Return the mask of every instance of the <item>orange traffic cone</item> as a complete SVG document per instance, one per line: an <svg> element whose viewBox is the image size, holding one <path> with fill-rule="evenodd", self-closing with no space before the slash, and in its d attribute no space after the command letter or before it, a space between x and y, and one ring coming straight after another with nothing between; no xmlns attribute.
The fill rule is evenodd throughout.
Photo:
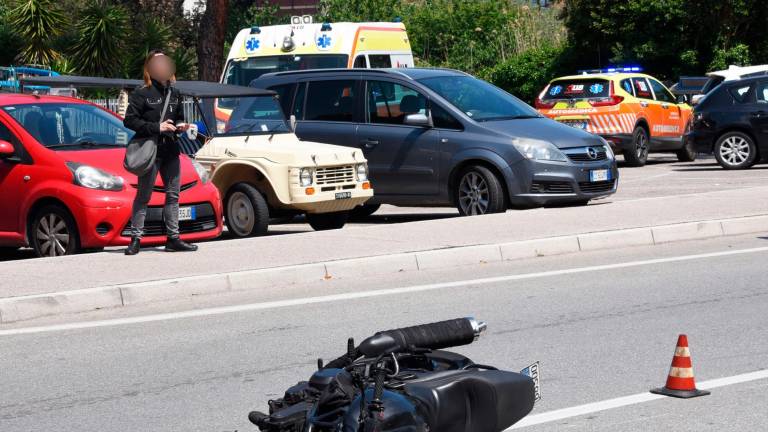
<svg viewBox="0 0 768 432"><path fill-rule="evenodd" d="M689 398L711 394L709 391L699 390L696 387L688 343L687 336L680 334L678 340L677 345L665 387L661 388L652 389L651 393L659 394L681 398Z"/></svg>

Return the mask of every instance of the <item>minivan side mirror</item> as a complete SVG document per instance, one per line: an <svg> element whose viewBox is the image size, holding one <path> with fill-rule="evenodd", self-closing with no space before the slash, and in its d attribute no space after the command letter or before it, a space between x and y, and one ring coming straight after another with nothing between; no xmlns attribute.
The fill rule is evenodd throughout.
<svg viewBox="0 0 768 432"><path fill-rule="evenodd" d="M0 140L0 159L6 159L12 157L15 153L15 149L13 145L9 142L4 140Z"/></svg>
<svg viewBox="0 0 768 432"><path fill-rule="evenodd" d="M425 114L419 113L413 113L405 116L404 120L404 124L412 126L429 128L433 128L433 122L431 117Z"/></svg>

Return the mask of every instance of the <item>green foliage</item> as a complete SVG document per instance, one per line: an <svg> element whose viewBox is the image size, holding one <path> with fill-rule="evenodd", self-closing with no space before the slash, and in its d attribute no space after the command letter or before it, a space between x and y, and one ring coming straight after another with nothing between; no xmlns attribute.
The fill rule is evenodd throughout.
<svg viewBox="0 0 768 432"><path fill-rule="evenodd" d="M229 50L231 43L237 34L241 29L250 27L255 25L262 26L266 26L280 24L287 24L287 17L283 17L279 15L279 6L275 3L265 0L231 0L230 15L229 14L227 33L225 39L226 41L225 52Z"/></svg>
<svg viewBox="0 0 768 432"><path fill-rule="evenodd" d="M6 3L0 3L0 65L6 65L14 63L15 60L22 48L22 40L9 24L10 18L10 5Z"/></svg>
<svg viewBox="0 0 768 432"><path fill-rule="evenodd" d="M111 5L103 2L95 1L85 8L76 26L77 38L75 43L71 50L71 58L76 70L82 74L100 76L112 76L120 70L120 60L124 54L128 15L126 9L119 5Z"/></svg>
<svg viewBox="0 0 768 432"><path fill-rule="evenodd" d="M320 0L318 10L318 19L331 22L360 22L391 21L397 17L403 16L404 11L410 11L411 9L407 3L400 0Z"/></svg>
<svg viewBox="0 0 768 432"><path fill-rule="evenodd" d="M11 30L18 35L21 43L21 49L16 61L20 63L30 63L48 65L62 55L52 47L54 40L63 33L68 24L66 17L52 0L20 0L17 5L8 12L8 17Z"/></svg>
<svg viewBox="0 0 768 432"><path fill-rule="evenodd" d="M751 57L750 48L745 44L740 43L730 48L718 48L714 53L713 59L709 66L708 70L720 70L727 69L729 65L734 65L745 66L751 64Z"/></svg>
<svg viewBox="0 0 768 432"><path fill-rule="evenodd" d="M562 61L565 50L561 47L542 46L544 47L530 49L507 60L486 71L482 77L507 90L528 103L532 103L544 86L554 77L561 73L563 68Z"/></svg>
<svg viewBox="0 0 768 432"><path fill-rule="evenodd" d="M143 16L138 19L137 25L134 28L134 32L130 39L129 48L129 54L123 67L123 74L129 77L140 78L142 75L143 65L146 58L150 51L154 49L161 49L165 50L169 48L173 37L171 27L158 18L153 16Z"/></svg>

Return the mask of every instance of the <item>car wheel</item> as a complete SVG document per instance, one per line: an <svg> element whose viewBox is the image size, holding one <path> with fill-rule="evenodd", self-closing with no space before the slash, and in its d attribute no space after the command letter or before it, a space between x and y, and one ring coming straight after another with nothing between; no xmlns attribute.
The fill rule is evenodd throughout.
<svg viewBox="0 0 768 432"><path fill-rule="evenodd" d="M631 149L627 149L623 152L625 161L629 167L641 167L645 165L647 161L649 152L650 140L647 130L641 126L637 126L633 132L633 137Z"/></svg>
<svg viewBox="0 0 768 432"><path fill-rule="evenodd" d="M720 137L717 141L714 148L715 157L718 163L725 169L745 169L751 167L757 159L757 148L752 138L748 135L741 132L728 132Z"/></svg>
<svg viewBox="0 0 768 432"><path fill-rule="evenodd" d="M692 162L696 160L697 153L694 145L692 141L687 139L683 135L683 145L681 149L677 150L676 155L680 162Z"/></svg>
<svg viewBox="0 0 768 432"><path fill-rule="evenodd" d="M477 165L469 167L463 171L459 178L456 194L457 207L461 215L465 216L470 215L479 215L504 212L507 207L503 188L500 181L492 171L485 167Z"/></svg>
<svg viewBox="0 0 768 432"><path fill-rule="evenodd" d="M229 233L236 237L248 237L262 235L267 232L269 223L269 210L266 200L256 188L246 183L238 183L233 186L228 193L225 204L225 220Z"/></svg>
<svg viewBox="0 0 768 432"><path fill-rule="evenodd" d="M350 219L355 220L363 220L372 215L381 208L381 204L372 204L370 205L364 205L355 207L350 213Z"/></svg>
<svg viewBox="0 0 768 432"><path fill-rule="evenodd" d="M35 252L38 257L52 257L75 254L80 251L79 236L76 225L74 220L67 210L58 205L47 205L36 212L31 221L29 239L32 246Z"/></svg>
<svg viewBox="0 0 768 432"><path fill-rule="evenodd" d="M343 212L324 213L314 214L306 214L307 223L316 231L340 229L345 225L349 217L350 212L345 211Z"/></svg>

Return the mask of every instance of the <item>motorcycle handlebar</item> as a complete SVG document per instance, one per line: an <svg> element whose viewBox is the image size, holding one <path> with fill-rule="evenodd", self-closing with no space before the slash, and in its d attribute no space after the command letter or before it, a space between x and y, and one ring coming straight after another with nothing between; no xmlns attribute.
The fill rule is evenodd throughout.
<svg viewBox="0 0 768 432"><path fill-rule="evenodd" d="M379 332L363 341L356 350L364 356L369 358L391 353L403 351L411 347L427 349L440 349L470 344L479 337L486 328L486 324L473 318L461 318Z"/></svg>

